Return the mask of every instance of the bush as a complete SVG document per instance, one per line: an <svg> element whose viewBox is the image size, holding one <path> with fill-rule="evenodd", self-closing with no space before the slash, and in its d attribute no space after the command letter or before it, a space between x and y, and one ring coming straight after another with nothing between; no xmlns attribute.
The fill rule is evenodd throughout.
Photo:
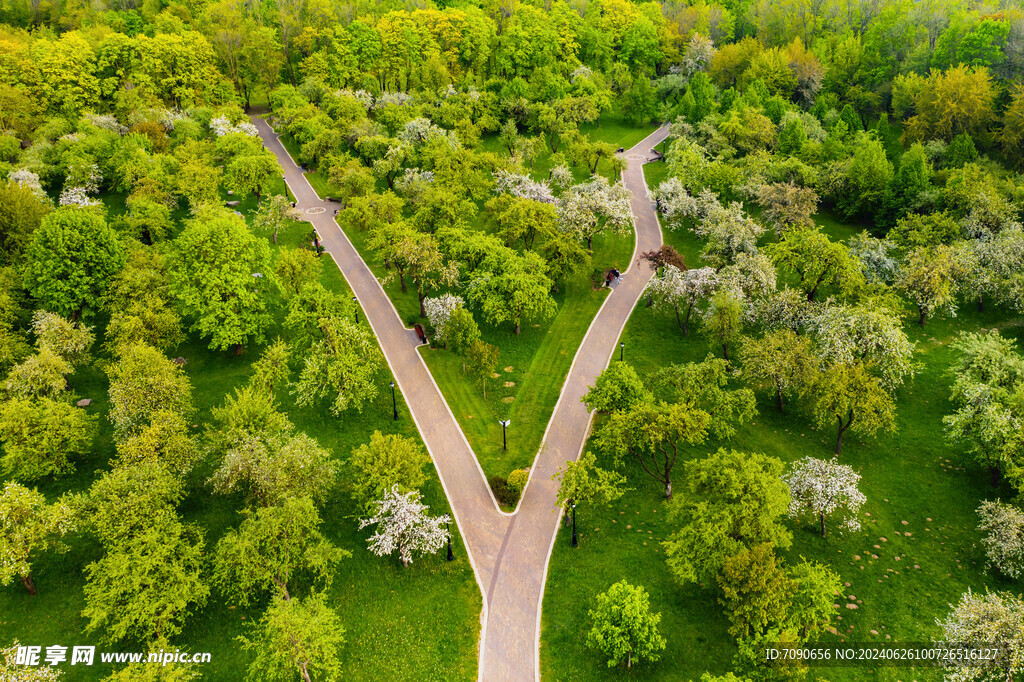
<svg viewBox="0 0 1024 682"><path fill-rule="evenodd" d="M506 478L501 476L492 476L488 478L488 482L495 497L500 504L514 507L517 503L519 498L519 492L511 486Z"/></svg>
<svg viewBox="0 0 1024 682"><path fill-rule="evenodd" d="M980 542L985 548L988 564L1010 578L1019 579L1024 576L1024 512L1015 505L986 500L982 502L977 511L981 519L978 529L985 535Z"/></svg>
<svg viewBox="0 0 1024 682"><path fill-rule="evenodd" d="M507 479L507 484L513 491L517 500L521 495L524 488L525 488L529 478L529 469L516 469L511 472Z"/></svg>

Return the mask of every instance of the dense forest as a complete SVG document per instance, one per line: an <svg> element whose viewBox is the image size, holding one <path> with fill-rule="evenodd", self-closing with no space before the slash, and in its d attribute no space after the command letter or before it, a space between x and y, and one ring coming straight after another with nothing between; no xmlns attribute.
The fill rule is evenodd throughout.
<svg viewBox="0 0 1024 682"><path fill-rule="evenodd" d="M1018 348L1024 302L1024 8L1009 2L739 0L727 3L602 0L473 3L300 1L220 2L0 0L0 649L0 675L33 680L15 660L17 647L101 642L111 650L212 652L212 662L65 669L71 679L306 679L474 679L482 600L438 478L360 305L308 224L257 126L268 122L375 275L405 324L423 324L431 346L422 353L503 509L515 508L575 352L619 271L633 267L633 225L624 151L667 125L662 161L644 167L666 245L641 257L656 269L612 363L584 399L596 415L586 454L562 472L559 502L593 516L577 552L558 536L544 606L541 673L554 679L596 679L628 669L645 679L787 679L808 674L757 658L770 643L996 638L1019 654L1000 673L1020 671L1024 518L1016 496L1024 484L1024 356ZM631 642L608 643L615 604L630 604L647 615ZM856 679L860 669L832 669L829 679Z"/></svg>

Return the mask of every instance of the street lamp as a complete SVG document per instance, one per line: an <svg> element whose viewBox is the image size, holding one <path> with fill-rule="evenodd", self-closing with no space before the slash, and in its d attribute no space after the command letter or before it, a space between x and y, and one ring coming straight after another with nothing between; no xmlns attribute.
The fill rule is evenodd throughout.
<svg viewBox="0 0 1024 682"><path fill-rule="evenodd" d="M454 558L451 542L450 524L446 522L446 530L448 531L447 542L447 555L446 560L451 562Z"/></svg>
<svg viewBox="0 0 1024 682"><path fill-rule="evenodd" d="M503 451L507 450L507 446L506 429L510 424L512 420L499 420L499 422L503 428Z"/></svg>
<svg viewBox="0 0 1024 682"><path fill-rule="evenodd" d="M575 511L576 505L574 500L571 504L572 514L572 547L578 547L578 542L576 526L576 518Z"/></svg>
<svg viewBox="0 0 1024 682"><path fill-rule="evenodd" d="M359 312L357 297L353 295L352 299L354 306L355 323L358 324L359 322Z"/></svg>
<svg viewBox="0 0 1024 682"><path fill-rule="evenodd" d="M623 360L624 354L624 342L620 342L620 362L624 361Z"/></svg>
<svg viewBox="0 0 1024 682"><path fill-rule="evenodd" d="M395 382L391 380L390 385L392 394L393 402L393 419L397 421L398 417L397 406L395 394Z"/></svg>

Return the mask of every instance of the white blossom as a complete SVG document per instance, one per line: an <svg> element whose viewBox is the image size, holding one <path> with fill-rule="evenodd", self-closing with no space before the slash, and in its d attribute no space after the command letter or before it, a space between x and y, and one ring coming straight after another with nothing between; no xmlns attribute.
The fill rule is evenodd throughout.
<svg viewBox="0 0 1024 682"><path fill-rule="evenodd" d="M554 204L557 200L552 193L548 183L535 181L527 175L514 173L503 170L497 170L494 175L496 194L509 194L513 196L541 202Z"/></svg>
<svg viewBox="0 0 1024 682"><path fill-rule="evenodd" d="M564 189L570 186L574 180L571 170L565 164L561 164L552 168L550 172L550 185L559 189Z"/></svg>
<svg viewBox="0 0 1024 682"><path fill-rule="evenodd" d="M46 198L46 194L41 185L38 174L26 168L20 168L9 173L8 179L22 187L30 190L40 198Z"/></svg>
<svg viewBox="0 0 1024 682"><path fill-rule="evenodd" d="M402 196L408 199L413 204L418 204L426 190L428 185L434 181L434 175L433 171L428 171L417 168L406 168L403 173L404 174L395 180L395 191Z"/></svg>
<svg viewBox="0 0 1024 682"><path fill-rule="evenodd" d="M14 682L49 682L63 679L64 673L60 668L45 664L45 648L39 652L39 665L33 666L28 666L18 663L17 659L18 649L24 645L16 638L10 646L0 650L0 680Z"/></svg>
<svg viewBox="0 0 1024 682"><path fill-rule="evenodd" d="M1024 576L1024 512L1017 506L997 501L985 500L976 511L982 520L977 529L985 534L981 541L985 549L989 567L994 567L1004 574L1016 580Z"/></svg>
<svg viewBox="0 0 1024 682"><path fill-rule="evenodd" d="M705 188L697 198L696 216L697 220L693 231L699 236L706 239L707 243L701 255L704 259L718 266L724 266L734 261L738 253L757 254L756 240L765 232L763 227L745 215L741 202L733 202L726 206L722 205L710 190Z"/></svg>
<svg viewBox="0 0 1024 682"><path fill-rule="evenodd" d="M231 124L226 116L221 115L211 120L209 125L212 131L217 137L221 137L225 135L236 133L254 137L258 137L258 131L254 124L248 121L243 121L236 125Z"/></svg>
<svg viewBox="0 0 1024 682"><path fill-rule="evenodd" d="M98 206L101 202L90 198L83 187L65 187L62 191L58 201L59 205L64 206L74 206L83 207Z"/></svg>
<svg viewBox="0 0 1024 682"><path fill-rule="evenodd" d="M455 133L440 127L423 117L419 117L408 121L397 135L398 139L415 147L434 139L442 139L454 150L461 148L461 143Z"/></svg>
<svg viewBox="0 0 1024 682"><path fill-rule="evenodd" d="M679 67L681 72L688 77L704 69L710 62L715 52L714 44L711 39L695 32L690 39L686 47Z"/></svg>
<svg viewBox="0 0 1024 682"><path fill-rule="evenodd" d="M375 510L371 516L360 520L360 529L370 525L377 525L376 531L368 540L369 550L378 556L386 556L397 552L404 565L411 563L413 551L421 555L437 552L449 538L449 532L446 527L450 520L448 515L429 517L426 512L429 507L421 503L421 494L416 490L401 494L398 485L394 485L383 498L373 503Z"/></svg>
<svg viewBox="0 0 1024 682"><path fill-rule="evenodd" d="M878 307L862 306L826 305L820 307L810 320L808 326L817 343L817 353L822 360L832 364L850 365L856 362L864 362L879 370L881 383L887 388L892 389L902 384L906 377L912 377L914 373L912 358L915 346L907 337L898 318L894 315Z"/></svg>
<svg viewBox="0 0 1024 682"><path fill-rule="evenodd" d="M377 96L374 102L374 108L381 107L387 105L406 106L411 105L413 99L411 95L403 92L385 92ZM360 98L359 93L365 93L365 91L356 91L355 95Z"/></svg>
<svg viewBox="0 0 1024 682"><path fill-rule="evenodd" d="M446 293L439 296L424 299L424 308L428 321L435 331L435 339L442 342L447 342L448 322L453 312L464 307L464 301L460 296Z"/></svg>
<svg viewBox="0 0 1024 682"><path fill-rule="evenodd" d="M1024 601L1012 593L988 592L983 596L974 595L969 588L956 606L951 606L951 611L945 620L936 619L937 625L942 628L945 642L962 647L999 647L1001 655L990 659L951 659L944 678L949 682L965 682L979 680L1013 680L1024 668Z"/></svg>
<svg viewBox="0 0 1024 682"><path fill-rule="evenodd" d="M128 129L119 123L117 119L112 114L96 114L90 113L83 116L89 124L97 128L122 135L126 133Z"/></svg>
<svg viewBox="0 0 1024 682"><path fill-rule="evenodd" d="M891 242L873 237L862 232L853 236L849 243L849 252L860 261L862 270L867 281L872 282L890 283L894 280L899 267L898 261L891 253L893 246Z"/></svg>
<svg viewBox="0 0 1024 682"><path fill-rule="evenodd" d="M588 67L581 64L572 73L570 77L571 82L575 83L577 79L582 78L591 78L593 74L592 70Z"/></svg>
<svg viewBox="0 0 1024 682"><path fill-rule="evenodd" d="M797 332L807 324L812 314L813 304L807 300L806 294L789 286L779 289L767 296L753 301L747 309L748 322L761 325L766 330L771 331L785 328Z"/></svg>
<svg viewBox="0 0 1024 682"><path fill-rule="evenodd" d="M770 297L777 290L777 273L773 261L763 254L739 252L733 263L722 268L718 274L720 287L727 288L741 292L747 300L752 301Z"/></svg>
<svg viewBox="0 0 1024 682"><path fill-rule="evenodd" d="M825 534L825 519L834 515L839 515L842 527L851 531L859 530L861 525L856 515L867 498L857 488L861 476L847 465L807 457L794 464L790 472L781 477L790 489L791 500L788 513L793 518L808 514L819 520L822 534Z"/></svg>
<svg viewBox="0 0 1024 682"><path fill-rule="evenodd" d="M658 211L664 215L670 228L677 228L684 219L691 218L697 214L697 201L685 188L678 178L673 177L662 182L654 192L654 196Z"/></svg>
<svg viewBox="0 0 1024 682"><path fill-rule="evenodd" d="M569 188L558 201L558 216L560 229L590 243L591 238L603 227L608 226L618 232L625 232L632 228L633 215L630 204L630 193L621 182L612 185L602 176L595 176L589 181Z"/></svg>
<svg viewBox="0 0 1024 682"><path fill-rule="evenodd" d="M669 308L674 311L680 327L687 331L689 319L694 307L707 298L715 291L718 285L718 277L716 271L709 267L690 269L683 271L672 265L665 265L660 276L653 277L645 289L656 309Z"/></svg>

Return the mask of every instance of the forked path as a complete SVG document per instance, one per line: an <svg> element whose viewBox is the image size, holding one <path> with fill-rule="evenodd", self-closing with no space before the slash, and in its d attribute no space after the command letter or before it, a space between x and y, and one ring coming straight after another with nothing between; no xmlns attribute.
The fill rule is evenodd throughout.
<svg viewBox="0 0 1024 682"><path fill-rule="evenodd" d="M658 248L663 239L654 208L648 196L641 166L654 158L650 150L667 137L668 127L660 128L624 154L628 162L623 181L630 192L636 232L636 250L620 284L605 300L575 356L516 513L509 514L499 511L477 460L452 413L416 348L416 334L405 328L389 298L333 217L338 204L319 198L265 120L252 117L265 146L276 155L298 207L319 234L321 243L337 264L363 308L436 467L463 538L484 599L478 677L485 682L539 680L539 650L540 608L549 560L560 517L555 506L557 484L551 478L567 461L578 458L589 432L592 416L579 400L616 351L619 336L652 273L647 265L636 260L641 252Z"/></svg>

